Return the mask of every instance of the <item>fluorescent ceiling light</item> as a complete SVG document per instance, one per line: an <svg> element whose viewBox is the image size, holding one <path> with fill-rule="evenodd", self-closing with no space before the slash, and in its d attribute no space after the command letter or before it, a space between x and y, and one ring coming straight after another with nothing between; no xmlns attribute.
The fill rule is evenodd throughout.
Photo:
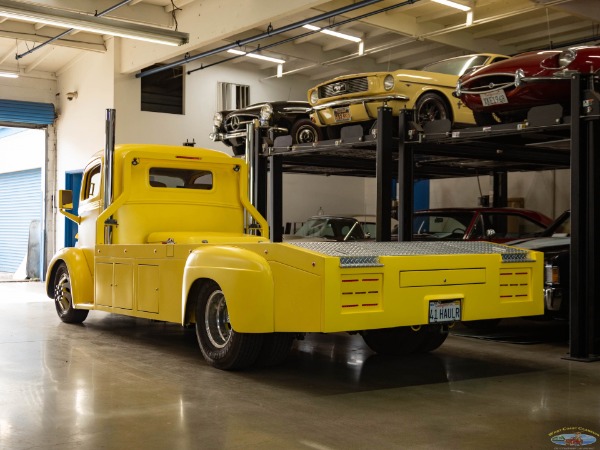
<svg viewBox="0 0 600 450"><path fill-rule="evenodd" d="M20 75L16 72L14 72L8 71L0 70L0 77L11 78L18 78L19 76Z"/></svg>
<svg viewBox="0 0 600 450"><path fill-rule="evenodd" d="M354 36L324 28L324 29L318 27L310 24L303 25L303 27L312 31L318 31L325 34L337 37L343 39L358 43L362 41L362 38Z"/></svg>
<svg viewBox="0 0 600 450"><path fill-rule="evenodd" d="M181 32L138 24L131 23L103 17L96 17L91 15L55 9L9 0L0 0L0 17L4 17L28 22L41 23L62 28L73 29L121 37L174 46L185 44L189 41L189 34Z"/></svg>
<svg viewBox="0 0 600 450"><path fill-rule="evenodd" d="M465 12L469 11L472 9L470 7L450 0L431 0L434 2L457 9L458 9Z"/></svg>
<svg viewBox="0 0 600 450"><path fill-rule="evenodd" d="M228 49L227 52L238 55L245 56L257 59L259 59L280 64L286 63L285 62L285 60L277 58L270 57L254 53L249 53L242 51L234 49Z"/></svg>

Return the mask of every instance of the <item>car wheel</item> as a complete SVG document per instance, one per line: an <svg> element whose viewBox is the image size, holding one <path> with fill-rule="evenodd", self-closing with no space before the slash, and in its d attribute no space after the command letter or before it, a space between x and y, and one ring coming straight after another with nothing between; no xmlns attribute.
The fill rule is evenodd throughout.
<svg viewBox="0 0 600 450"><path fill-rule="evenodd" d="M211 366L224 370L238 370L251 366L256 361L263 343L263 334L238 333L233 330L230 323L225 295L217 284L213 281L204 284L199 290L196 306L196 334L200 349L205 359Z"/></svg>
<svg viewBox="0 0 600 450"><path fill-rule="evenodd" d="M449 107L444 99L440 95L433 93L426 93L418 99L415 105L417 123L422 124L430 121L444 119L452 120Z"/></svg>
<svg viewBox="0 0 600 450"><path fill-rule="evenodd" d="M294 123L291 129L292 143L297 144L313 143L322 140L322 133L320 128L316 125L309 119L303 119Z"/></svg>
<svg viewBox="0 0 600 450"><path fill-rule="evenodd" d="M423 342L424 334L421 328L416 330L411 327L397 327L384 329L368 330L363 332L362 336L366 344L374 351L379 354L397 356L409 354L418 351Z"/></svg>
<svg viewBox="0 0 600 450"><path fill-rule="evenodd" d="M54 295L55 307L58 315L61 320L66 323L81 323L87 318L89 311L87 310L75 309L73 306L72 291L70 277L68 269L65 263L61 262L58 266L54 276Z"/></svg>
<svg viewBox="0 0 600 450"><path fill-rule="evenodd" d="M448 330L444 331L441 327L432 327L434 326L424 329L424 334L423 339L416 351L420 353L425 353L433 351L440 347L444 343L448 336Z"/></svg>

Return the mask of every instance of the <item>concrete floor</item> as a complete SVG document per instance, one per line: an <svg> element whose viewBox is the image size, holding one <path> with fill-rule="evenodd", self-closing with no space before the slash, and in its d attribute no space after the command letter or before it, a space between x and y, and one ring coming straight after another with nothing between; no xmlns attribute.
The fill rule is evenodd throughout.
<svg viewBox="0 0 600 450"><path fill-rule="evenodd" d="M559 324L539 323L517 319L501 323L492 340L458 326L444 345L432 354L401 358L385 358L374 355L357 335L313 335L297 342L288 362L281 367L232 373L216 370L205 363L196 344L194 332L177 326L92 311L83 325L64 325L56 315L53 302L45 296L42 283L0 282L0 449L319 449L562 449L550 440L554 434L579 428L599 441L584 448L600 448L600 364L568 361L567 327Z"/></svg>

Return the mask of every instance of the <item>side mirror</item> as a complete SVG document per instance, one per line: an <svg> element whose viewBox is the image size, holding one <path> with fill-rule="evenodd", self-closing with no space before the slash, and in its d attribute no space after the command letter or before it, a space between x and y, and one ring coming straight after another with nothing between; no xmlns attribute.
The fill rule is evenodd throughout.
<svg viewBox="0 0 600 450"><path fill-rule="evenodd" d="M64 209L68 210L73 209L73 192L70 190L59 190L58 195L58 205L59 209Z"/></svg>

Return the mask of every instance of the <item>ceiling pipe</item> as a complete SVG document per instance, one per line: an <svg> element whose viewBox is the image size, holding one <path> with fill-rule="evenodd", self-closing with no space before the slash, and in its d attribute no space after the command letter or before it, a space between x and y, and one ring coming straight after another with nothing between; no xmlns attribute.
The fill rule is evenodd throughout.
<svg viewBox="0 0 600 450"><path fill-rule="evenodd" d="M418 0L406 0L406 1L386 7L352 18L333 24L326 26L320 28L322 29L326 29L339 26L362 19L403 6L417 2ZM260 47L260 46L253 50L247 51L245 53L252 53L261 50L265 50L292 41L314 34L320 32L320 30L306 32L298 36L291 37L265 46ZM187 72L188 75L199 70L201 70L239 58L244 55L238 55L240 56L231 57L224 60L213 63L188 71Z"/></svg>
<svg viewBox="0 0 600 450"><path fill-rule="evenodd" d="M265 38L273 36L302 27L304 25L321 20L326 19L377 3L383 0L363 0L363 1L344 7L307 19L276 29L269 29L265 32L212 50L206 51L194 56L188 56L175 62L136 73L135 78L140 78L183 65L187 63L231 49L235 49L247 44L252 43ZM406 3L412 3L418 0L410 0Z"/></svg>
<svg viewBox="0 0 600 450"><path fill-rule="evenodd" d="M60 39L65 36L73 32L75 29L71 28L48 40L31 49L24 53L15 55L15 59L20 59L49 44ZM120 7L132 2L134 0L124 0L119 3L99 13L96 12L95 17L100 17L105 15L115 10Z"/></svg>

